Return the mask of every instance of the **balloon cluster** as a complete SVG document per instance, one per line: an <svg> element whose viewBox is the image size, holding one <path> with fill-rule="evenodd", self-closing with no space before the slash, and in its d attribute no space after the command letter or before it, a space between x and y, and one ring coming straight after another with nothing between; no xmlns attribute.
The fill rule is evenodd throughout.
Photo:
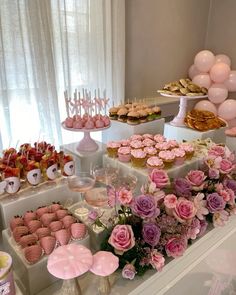
<svg viewBox="0 0 236 295"><path fill-rule="evenodd" d="M210 111L227 121L230 128L231 127L236 126L236 100L232 99L227 99L228 95L228 92L236 92L236 70L231 70L231 61L228 56L223 54L215 55L209 50L204 50L197 53L194 59L194 63L189 69L188 73L193 82L194 83L202 87L206 87L208 90L208 96L209 100L203 100L197 103L195 106L196 109L202 109Z"/></svg>

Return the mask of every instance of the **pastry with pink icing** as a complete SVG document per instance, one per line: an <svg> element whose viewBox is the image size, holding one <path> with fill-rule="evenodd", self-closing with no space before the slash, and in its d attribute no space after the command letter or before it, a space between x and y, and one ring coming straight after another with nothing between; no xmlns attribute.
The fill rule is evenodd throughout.
<svg viewBox="0 0 236 295"><path fill-rule="evenodd" d="M56 243L56 238L52 236L45 236L47 237L42 237L40 240L40 244L46 255L47 255L51 254L54 249L55 249Z"/></svg>
<svg viewBox="0 0 236 295"><path fill-rule="evenodd" d="M153 156L153 157L148 158L147 163L147 167L152 170L153 169L162 169L164 168L164 164L162 160L158 157L157 156Z"/></svg>
<svg viewBox="0 0 236 295"><path fill-rule="evenodd" d="M194 148L193 145L192 145L188 143L183 143L179 145L179 149L180 148L184 150L186 154L186 158L187 160L191 160L193 156L195 151L194 152Z"/></svg>
<svg viewBox="0 0 236 295"><path fill-rule="evenodd" d="M135 134L131 136L130 139L131 141L136 140L142 140L143 139L142 135L136 134Z"/></svg>
<svg viewBox="0 0 236 295"><path fill-rule="evenodd" d="M73 122L74 122L73 118L69 117L67 117L64 123L66 124L64 125L68 128L73 128Z"/></svg>
<svg viewBox="0 0 236 295"><path fill-rule="evenodd" d="M129 147L120 147L118 150L118 157L119 161L124 162L130 162L131 158L131 148Z"/></svg>
<svg viewBox="0 0 236 295"><path fill-rule="evenodd" d="M165 142L166 140L166 139L163 135L159 134L157 134L154 136L154 140L158 143Z"/></svg>
<svg viewBox="0 0 236 295"><path fill-rule="evenodd" d="M160 151L159 153L159 157L163 162L165 166L166 169L167 167L167 169L171 168L174 162L175 158L175 156L174 152L170 151Z"/></svg>
<svg viewBox="0 0 236 295"><path fill-rule="evenodd" d="M95 122L95 127L98 128L104 128L105 124L103 120L101 119L97 119Z"/></svg>
<svg viewBox="0 0 236 295"><path fill-rule="evenodd" d="M154 140L152 139L154 139L154 135L153 134L149 134L147 133L142 135L143 140L148 139Z"/></svg>
<svg viewBox="0 0 236 295"><path fill-rule="evenodd" d="M145 147L144 150L146 152L147 156L147 158L154 156L157 154L157 149L155 147L151 146L149 147Z"/></svg>
<svg viewBox="0 0 236 295"><path fill-rule="evenodd" d="M143 144L141 140L132 140L130 143L130 147L133 149L142 149L143 148Z"/></svg>
<svg viewBox="0 0 236 295"><path fill-rule="evenodd" d="M29 246L24 249L24 255L27 261L31 264L33 264L39 261L42 255L42 249L40 245L36 244L34 245Z"/></svg>
<svg viewBox="0 0 236 295"><path fill-rule="evenodd" d="M107 143L107 150L108 156L114 158L118 156L118 149L119 149L121 145L120 142L111 141Z"/></svg>
<svg viewBox="0 0 236 295"><path fill-rule="evenodd" d="M82 239L86 236L87 230L86 226L82 223L74 223L72 224L71 225L71 229L70 227L71 234L73 239Z"/></svg>
<svg viewBox="0 0 236 295"><path fill-rule="evenodd" d="M174 148L173 150L172 148L172 153L173 151L175 155L175 159L174 164L178 166L184 164L184 162L186 158L186 154L184 150L180 148Z"/></svg>
<svg viewBox="0 0 236 295"><path fill-rule="evenodd" d="M145 166L146 162L147 155L146 152L145 152L141 149L133 149L135 150L131 150L131 162L134 167L136 167L140 168Z"/></svg>
<svg viewBox="0 0 236 295"><path fill-rule="evenodd" d="M178 148L179 146L178 142L175 140L168 140L167 143L169 147L169 149Z"/></svg>
<svg viewBox="0 0 236 295"><path fill-rule="evenodd" d="M148 147L155 146L156 142L154 140L147 138L142 141L144 142L142 142L144 147Z"/></svg>

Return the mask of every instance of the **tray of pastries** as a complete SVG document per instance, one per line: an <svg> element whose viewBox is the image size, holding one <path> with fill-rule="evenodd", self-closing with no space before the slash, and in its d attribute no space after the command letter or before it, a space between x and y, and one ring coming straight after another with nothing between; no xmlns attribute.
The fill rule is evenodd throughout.
<svg viewBox="0 0 236 295"><path fill-rule="evenodd" d="M215 114L209 111L193 109L194 110L189 111L186 116L185 119L185 123L187 127L200 131L207 131L213 129L217 129L222 127L226 127L226 122L222 119L214 115Z"/></svg>

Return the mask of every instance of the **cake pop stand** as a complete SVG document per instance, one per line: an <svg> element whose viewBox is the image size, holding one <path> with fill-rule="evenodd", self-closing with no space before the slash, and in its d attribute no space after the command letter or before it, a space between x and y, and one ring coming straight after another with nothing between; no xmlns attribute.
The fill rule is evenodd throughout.
<svg viewBox="0 0 236 295"><path fill-rule="evenodd" d="M90 133L90 132L94 132L106 130L106 129L110 128L110 125L106 127L102 128L90 129L81 129L69 128L65 126L65 122L62 122L62 127L66 130L74 132L82 132L84 133L84 137L82 139L78 144L76 148L78 152L93 152L97 150L98 148L98 144L91 138Z"/></svg>
<svg viewBox="0 0 236 295"><path fill-rule="evenodd" d="M171 98L179 98L180 100L179 107L179 111L177 115L170 123L171 125L179 127L184 127L185 125L184 119L185 119L187 112L187 103L188 99L196 99L209 97L207 95L197 96L182 96L172 95L163 93L159 93L163 96Z"/></svg>

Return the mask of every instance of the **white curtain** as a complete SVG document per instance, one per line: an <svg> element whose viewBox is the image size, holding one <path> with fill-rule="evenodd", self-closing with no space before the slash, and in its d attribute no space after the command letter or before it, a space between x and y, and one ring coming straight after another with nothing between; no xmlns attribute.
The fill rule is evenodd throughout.
<svg viewBox="0 0 236 295"><path fill-rule="evenodd" d="M5 148L14 145L19 139L21 143L27 141L37 141L39 137L59 145L63 142L73 141L72 133L62 131L60 123L66 117L63 92L66 88L71 92L75 89L87 88L91 90L98 88L102 90L106 89L106 93L113 101L117 102L124 99L125 45L125 0L12 0L0 0L0 143Z"/></svg>

